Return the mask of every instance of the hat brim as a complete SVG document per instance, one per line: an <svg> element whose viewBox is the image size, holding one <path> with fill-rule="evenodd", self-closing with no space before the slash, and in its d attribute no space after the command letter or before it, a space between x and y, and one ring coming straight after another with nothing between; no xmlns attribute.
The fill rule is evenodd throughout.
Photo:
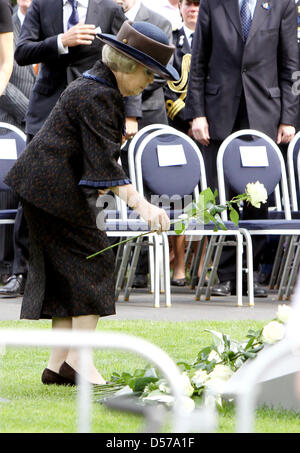
<svg viewBox="0 0 300 453"><path fill-rule="evenodd" d="M102 34L98 33L97 35L100 40L111 46L115 48L122 53L148 68L155 73L166 79L174 80L178 80L180 77L176 69L170 64L164 66L156 60L141 51L118 40L117 40L115 35L106 34Z"/></svg>

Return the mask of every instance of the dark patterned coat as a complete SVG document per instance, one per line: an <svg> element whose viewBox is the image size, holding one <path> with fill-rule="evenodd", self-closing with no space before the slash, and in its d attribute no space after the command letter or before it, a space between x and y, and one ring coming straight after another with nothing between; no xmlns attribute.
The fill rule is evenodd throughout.
<svg viewBox="0 0 300 453"><path fill-rule="evenodd" d="M36 135L5 178L6 183L21 197L30 232L31 253L28 277L22 306L21 317L32 319L43 317L61 317L91 314L107 315L114 314L114 279L113 275L114 257L113 253L107 252L95 259L87 260L87 256L109 245L106 233L97 229L93 211L90 207L85 192L85 188L95 189L130 183L117 161L119 157L121 140L125 118L123 98L118 89L114 75L103 63L98 62L89 72L102 80L102 83L82 77L71 83L63 93L41 130Z"/></svg>

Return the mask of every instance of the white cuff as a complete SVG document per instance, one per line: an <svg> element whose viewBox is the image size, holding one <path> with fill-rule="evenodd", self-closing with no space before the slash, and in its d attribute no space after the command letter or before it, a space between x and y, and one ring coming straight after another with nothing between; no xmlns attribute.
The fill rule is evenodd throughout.
<svg viewBox="0 0 300 453"><path fill-rule="evenodd" d="M62 34L59 34L57 37L58 54L60 55L63 54L68 54L69 50L68 51L68 47L64 47L62 43L62 38L61 40Z"/></svg>

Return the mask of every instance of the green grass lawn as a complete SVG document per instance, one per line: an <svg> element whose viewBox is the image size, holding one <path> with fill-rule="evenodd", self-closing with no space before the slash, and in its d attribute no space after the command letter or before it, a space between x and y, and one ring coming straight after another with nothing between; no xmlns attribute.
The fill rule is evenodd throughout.
<svg viewBox="0 0 300 453"><path fill-rule="evenodd" d="M7 400L0 404L0 433L74 433L77 429L76 406L76 393L72 388L60 386L44 386L40 379L42 371L47 365L49 350L45 348L10 348L6 348L6 354L0 357L0 397ZM98 330L121 332L141 337L155 344L167 352L174 361L192 361L200 349L212 342L211 337L204 329L220 330L238 340L244 339L249 328L258 329L266 323L253 321L239 321L217 322L206 321L184 322L121 321L101 320L98 325ZM92 430L97 433L133 433L143 430L143 420L138 416L108 410L104 405L93 403ZM255 430L259 433L300 433L300 413L265 408L257 410ZM145 360L133 353L110 350L96 350L95 361L99 370L106 379L110 378L112 372L132 371L145 365ZM0 323L0 328L43 329L51 329L51 321L4 321ZM219 432L226 433L235 432L235 413L233 408L227 408L219 417Z"/></svg>

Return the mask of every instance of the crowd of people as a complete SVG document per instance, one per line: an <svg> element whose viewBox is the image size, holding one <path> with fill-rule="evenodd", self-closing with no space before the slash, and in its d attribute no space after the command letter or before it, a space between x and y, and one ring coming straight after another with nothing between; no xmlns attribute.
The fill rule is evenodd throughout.
<svg viewBox="0 0 300 453"><path fill-rule="evenodd" d="M130 140L143 127L155 123L168 124L193 138L203 154L209 187L217 187L216 155L222 141L235 130L250 128L264 132L286 152L286 147L299 128L299 96L292 90L293 76L299 69L298 41L300 26L299 7L296 0L275 0L261 3L256 0L153 0L149 2L138 0L17 0L13 10L9 0L0 0L0 120L15 125L26 133L28 147L9 175L7 182L18 195L18 210L13 233L13 248L8 259L2 252L0 270L3 285L0 289L0 297L14 297L24 294L22 318L53 317L53 327L96 326L97 318L115 312L111 302L113 282L105 270L112 265L103 258L102 266L92 265L85 274L80 259L74 272L74 250L68 255L70 240L79 254L106 244L106 239L96 239L89 214L84 217L83 207L92 190L111 190L122 197L147 220L154 222L159 230L168 229L168 220L164 211L151 205L133 190L128 177L127 151ZM62 190L62 181L53 183L53 172L49 163L35 195L36 186L19 180L18 168L32 159L30 173L37 171L46 149L59 168L64 159L56 155L62 146L67 154L66 140L71 140L70 132L77 121L79 125L81 145L93 163L83 159L83 169L75 168L78 180L91 182L80 186L80 196L70 182L70 199ZM147 48L131 72L105 49L104 42L120 55L129 53L128 39L137 35L147 37L167 61L163 60L165 71L149 65L148 55L155 61L160 58ZM218 281L211 294L225 296L235 292L235 252L228 246L222 256L218 271ZM172 284L179 287L187 284L185 264L186 242L184 236L172 238ZM51 356L45 381L58 378L48 370L58 374L62 363L68 363L65 379L70 379L77 367L76 358L64 350ZM105 127L107 120L95 103L92 81L81 76L90 70L96 78L100 76L106 110L110 111L109 104L117 108L110 112L116 123ZM254 245L255 297L266 297L267 293L258 280L266 239L258 239ZM146 287L148 270L146 252L141 252L133 287ZM269 205L265 204L260 209L244 206L243 218L267 218ZM101 382L101 377L91 365L92 381ZM90 228L90 237L84 241L78 231ZM101 112L102 123L99 132L95 120ZM76 227L67 224L71 212ZM130 73L141 83L138 91ZM117 87L124 100L114 98ZM91 150L98 147L102 155L97 157ZM99 295L102 300L100 309L95 302ZM49 148L54 136L56 149ZM140 68L148 68L148 73L139 73ZM114 159L120 154L121 167ZM93 281L100 276L100 286ZM110 156L104 153L109 144ZM98 66L103 59L106 68ZM85 309L85 298L91 298ZM120 152L120 143L127 140ZM85 90L87 98L80 99ZM64 108L70 112L67 119ZM77 321L83 315L83 324ZM135 53L129 57L136 61ZM70 175L65 174L65 183Z"/></svg>

